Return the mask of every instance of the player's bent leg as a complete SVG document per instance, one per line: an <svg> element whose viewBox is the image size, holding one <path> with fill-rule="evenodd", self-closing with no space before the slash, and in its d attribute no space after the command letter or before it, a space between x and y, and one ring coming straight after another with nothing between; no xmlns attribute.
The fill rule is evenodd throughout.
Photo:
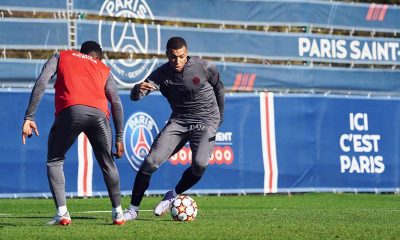
<svg viewBox="0 0 400 240"><path fill-rule="evenodd" d="M48 162L47 165L47 174L51 192L55 203L57 208L60 206L66 206L65 184L65 180L63 168L63 161L56 161L54 162Z"/></svg>
<svg viewBox="0 0 400 240"><path fill-rule="evenodd" d="M158 164L155 164L155 161L149 161L149 158L146 158L142 164L139 170L136 175L132 191L131 202L131 204L129 208L125 211L124 216L124 217L127 221L134 220L138 217L139 207L142 200L145 192L149 186L152 173L158 168Z"/></svg>
<svg viewBox="0 0 400 240"><path fill-rule="evenodd" d="M158 168L162 163L168 159L178 146L183 146L182 142L186 142L186 128L176 123L172 122L168 122L152 144L150 151L148 155L145 159L136 176L134 186L132 193L132 200L131 202L132 206L139 206L144 194L148 187L150 180L151 176ZM158 204L155 209L154 213L158 216L166 212L159 207L163 205ZM167 198L170 195L166 194ZM160 202L162 202L166 199L164 199Z"/></svg>
<svg viewBox="0 0 400 240"><path fill-rule="evenodd" d="M57 208L65 207L65 208L61 213L59 210L58 214L63 215L66 213L65 180L63 168L63 164L66 153L82 130L82 118L73 112L71 108L66 108L56 118L49 133L48 143L47 164L47 174L49 183L53 198Z"/></svg>
<svg viewBox="0 0 400 240"><path fill-rule="evenodd" d="M209 142L207 136L206 140L201 141L197 142L191 142L192 156L192 162L191 166L184 171L181 178L175 188L175 194L181 194L189 189L199 182L203 175L206 170L210 156L210 152L212 151L213 147L213 143Z"/></svg>
<svg viewBox="0 0 400 240"><path fill-rule="evenodd" d="M112 205L115 208L121 205L120 200L120 180L118 170L115 164L114 160L112 156L112 135L110 126L108 121L105 116L93 116L90 120L90 125L84 131L88 138L93 148L94 153L97 161L101 169L103 176Z"/></svg>
<svg viewBox="0 0 400 240"><path fill-rule="evenodd" d="M173 202L178 195L184 192L194 186L202 177L208 165L209 158L211 153L214 146L215 129L208 129L204 131L199 131L190 136L190 144L192 151L192 165L186 169L177 185L174 190L166 193L162 201L156 206L155 210L155 214L159 216L167 212L171 207Z"/></svg>
<svg viewBox="0 0 400 240"><path fill-rule="evenodd" d="M135 178L134 186L132 190L131 203L130 207L125 211L123 215L125 220L128 221L136 220L138 216L139 206L141 202L145 192L149 185L151 175L149 175L143 174L141 169L140 168Z"/></svg>
<svg viewBox="0 0 400 240"><path fill-rule="evenodd" d="M158 168L158 164L157 163L156 165L154 161L149 162L148 158L146 158L136 175L133 188L132 191L131 201L131 205L126 211L125 210L124 217L126 221L134 220L138 217L139 207L142 200L145 192L149 186L152 173Z"/></svg>
<svg viewBox="0 0 400 240"><path fill-rule="evenodd" d="M192 166L186 169L182 175L182 176L175 188L175 190L177 194L181 194L186 191L192 187L198 182L200 181L205 170L205 166L201 168L199 167L194 167L194 165L192 165ZM196 175L193 169L197 169L202 169L201 171L199 170L198 171Z"/></svg>
<svg viewBox="0 0 400 240"><path fill-rule="evenodd" d="M65 213L65 214L61 216L56 214L51 221L46 224L49 225L61 225L65 226L66 225L70 225L72 222L71 218L68 212Z"/></svg>
<svg viewBox="0 0 400 240"><path fill-rule="evenodd" d="M115 164L114 160L112 156L112 135L110 125L107 118L104 116L93 116L90 120L90 124L86 127L84 131L92 145L95 156L98 163L101 169L103 176L107 189L111 203L113 208L112 215L113 224L120 225L125 223L121 207L120 184L120 180L118 170Z"/></svg>
<svg viewBox="0 0 400 240"><path fill-rule="evenodd" d="M165 193L165 194L162 200L155 206L154 210L154 214L157 216L161 216L168 212L171 208L172 207L172 203L175 199L177 197L176 193L174 194L172 190ZM158 156L157 160L158 159L165 161L168 158L175 152L183 146L186 141L186 136L184 135L180 135L182 136L175 136L175 140L177 140L177 142L173 142L176 144L171 145L167 148L164 148L164 151L162 151L162 156ZM152 153L151 151L146 161L148 163L143 166L144 172L151 173L155 171L159 166L160 165L159 161L152 161L153 157ZM171 147L171 146L176 146L172 148ZM164 144L166 143L164 140Z"/></svg>
<svg viewBox="0 0 400 240"><path fill-rule="evenodd" d="M180 194L184 192L194 186L202 177L208 165L209 160L210 156L215 144L215 129L209 128L204 130L198 131L192 134L189 141L192 152L192 163L190 167L186 169L177 185L175 186L176 193Z"/></svg>
<svg viewBox="0 0 400 240"><path fill-rule="evenodd" d="M144 164L142 164L142 166L137 173L135 178L134 185L134 186L132 190L131 203L131 207L128 209L134 210L132 211L138 212L140 204L143 198L145 192L149 186L151 177L151 175L143 173L143 168ZM133 217L128 214L128 219L132 220L136 219L137 216Z"/></svg>

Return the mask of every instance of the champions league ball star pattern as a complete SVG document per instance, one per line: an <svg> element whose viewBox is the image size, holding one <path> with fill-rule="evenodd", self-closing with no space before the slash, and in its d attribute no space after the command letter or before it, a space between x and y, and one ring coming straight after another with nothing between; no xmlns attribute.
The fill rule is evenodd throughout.
<svg viewBox="0 0 400 240"><path fill-rule="evenodd" d="M175 199L172 204L171 213L173 220L178 221L192 221L196 218L198 209L197 207L197 203L190 197L186 195L181 195Z"/></svg>

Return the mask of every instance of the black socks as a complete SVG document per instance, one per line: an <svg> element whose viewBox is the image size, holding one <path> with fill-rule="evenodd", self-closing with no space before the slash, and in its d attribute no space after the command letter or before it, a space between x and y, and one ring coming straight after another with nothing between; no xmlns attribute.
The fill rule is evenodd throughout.
<svg viewBox="0 0 400 240"><path fill-rule="evenodd" d="M198 176L194 175L190 167L186 169L177 185L176 184L175 190L177 194L180 194L184 192L192 187L200 180L202 176Z"/></svg>
<svg viewBox="0 0 400 240"><path fill-rule="evenodd" d="M136 176L134 184L134 187L132 191L131 204L134 206L139 206L141 202L145 192L149 186L151 175L148 175L144 174L139 170Z"/></svg>

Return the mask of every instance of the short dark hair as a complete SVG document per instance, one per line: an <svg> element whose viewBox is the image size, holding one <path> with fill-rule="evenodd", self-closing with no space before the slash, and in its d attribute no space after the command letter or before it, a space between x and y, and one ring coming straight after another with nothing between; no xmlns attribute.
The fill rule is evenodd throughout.
<svg viewBox="0 0 400 240"><path fill-rule="evenodd" d="M92 52L95 52L98 56L100 59L103 53L102 49L99 43L98 43L94 41L86 41L81 45L80 52L84 54L88 54Z"/></svg>
<svg viewBox="0 0 400 240"><path fill-rule="evenodd" d="M171 37L168 41L166 47L167 52L170 49L179 49L183 47L187 47L186 41L181 37Z"/></svg>

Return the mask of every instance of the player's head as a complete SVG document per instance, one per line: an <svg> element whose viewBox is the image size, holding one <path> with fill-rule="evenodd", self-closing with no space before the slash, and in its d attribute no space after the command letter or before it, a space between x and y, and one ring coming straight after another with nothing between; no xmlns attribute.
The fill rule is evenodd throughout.
<svg viewBox="0 0 400 240"><path fill-rule="evenodd" d="M94 58L102 59L102 54L103 54L101 46L96 42L94 41L86 41L81 45L80 52L87 55L91 56Z"/></svg>
<svg viewBox="0 0 400 240"><path fill-rule="evenodd" d="M183 38L179 37L173 37L168 40L166 47L166 53L170 66L177 71L180 72L182 71L187 61L187 57L188 53L186 41Z"/></svg>

